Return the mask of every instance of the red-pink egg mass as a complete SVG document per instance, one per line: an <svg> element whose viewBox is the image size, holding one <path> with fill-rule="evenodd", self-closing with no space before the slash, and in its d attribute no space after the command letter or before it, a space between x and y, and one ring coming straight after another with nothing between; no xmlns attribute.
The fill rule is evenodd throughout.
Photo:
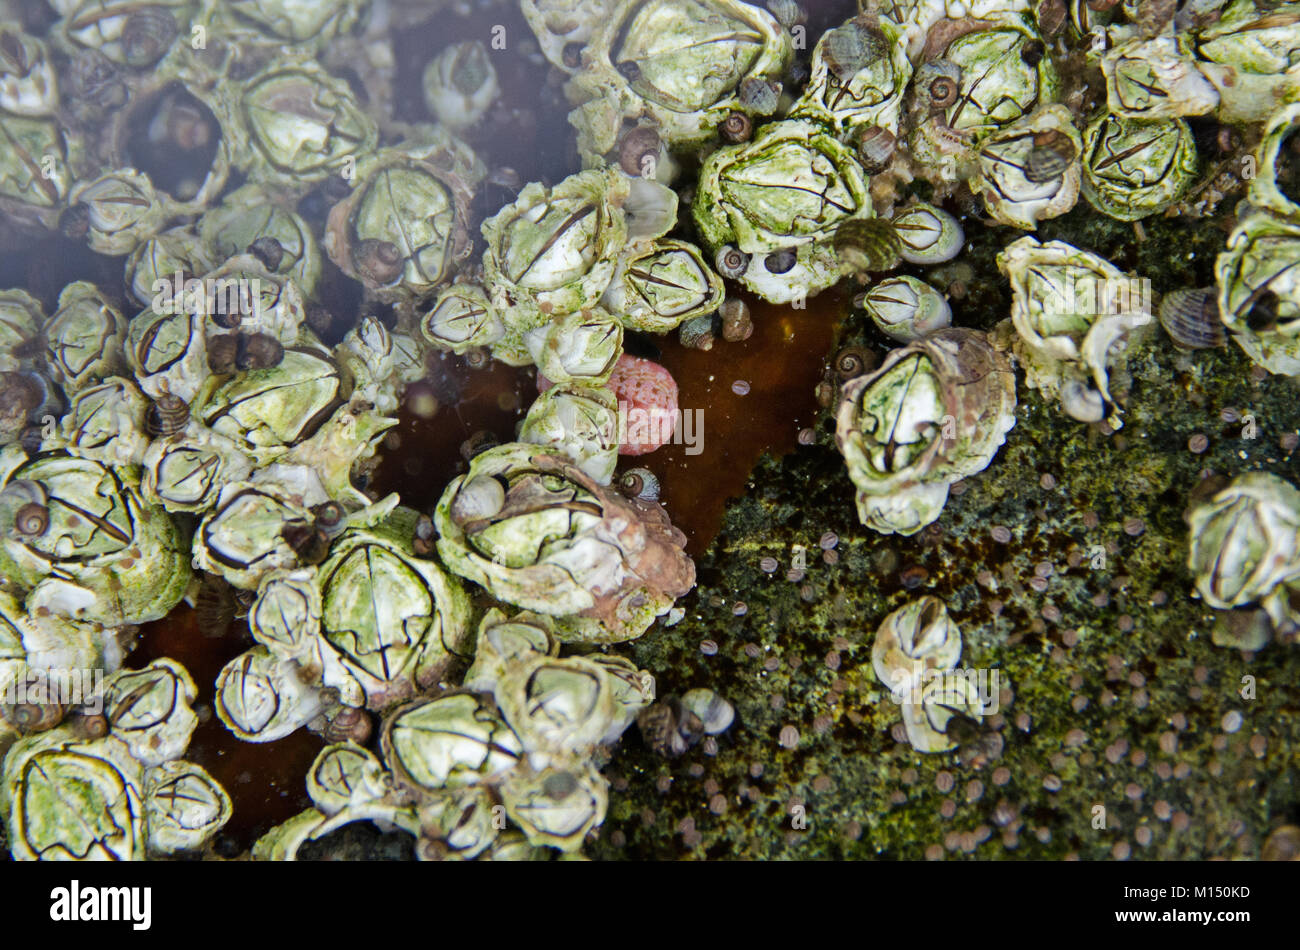
<svg viewBox="0 0 1300 950"><path fill-rule="evenodd" d="M653 361L624 354L618 360L607 385L613 390L618 402L620 433L619 455L637 456L649 453L672 441L678 418L678 386L668 369ZM538 372L537 379L539 392L544 392L554 384Z"/></svg>
<svg viewBox="0 0 1300 950"><path fill-rule="evenodd" d="M619 454L636 456L648 453L672 441L678 417L678 385L666 368L653 361L624 354L618 361L608 382L618 399L621 424L626 428L619 448Z"/></svg>

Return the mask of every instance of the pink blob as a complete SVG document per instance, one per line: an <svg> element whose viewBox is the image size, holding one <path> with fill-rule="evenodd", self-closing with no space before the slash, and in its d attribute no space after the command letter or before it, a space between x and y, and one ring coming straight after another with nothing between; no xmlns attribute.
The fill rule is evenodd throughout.
<svg viewBox="0 0 1300 950"><path fill-rule="evenodd" d="M648 453L672 441L678 418L678 385L666 368L650 360L624 354L617 362L608 384L614 392L619 402L620 424L625 427L623 440L619 447L619 454L636 456Z"/></svg>
<svg viewBox="0 0 1300 950"><path fill-rule="evenodd" d="M619 454L633 456L644 455L672 441L678 418L678 386L667 369L653 361L624 354L618 360L608 383L617 398L621 433ZM539 393L544 392L554 384L539 372L536 377Z"/></svg>

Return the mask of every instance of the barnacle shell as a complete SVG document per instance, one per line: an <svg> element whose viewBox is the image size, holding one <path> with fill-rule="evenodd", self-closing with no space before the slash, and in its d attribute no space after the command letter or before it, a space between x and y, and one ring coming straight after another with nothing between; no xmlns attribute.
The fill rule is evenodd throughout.
<svg viewBox="0 0 1300 950"><path fill-rule="evenodd" d="M1300 375L1300 263L1300 224L1265 212L1248 212L1239 222L1229 237L1225 251L1217 257L1215 268L1220 318L1234 339L1251 358L1271 372L1287 375Z"/></svg>
<svg viewBox="0 0 1300 950"><path fill-rule="evenodd" d="M1198 169L1197 151L1191 130L1182 118L1143 120L1106 113L1086 127L1083 136L1083 196L1097 210L1119 220L1137 220L1162 211L1179 198L1194 182Z"/></svg>
<svg viewBox="0 0 1300 950"><path fill-rule="evenodd" d="M439 683L456 658L470 653L469 601L458 582L446 574L435 560L416 557L411 546L416 516L410 509L397 508L377 525L349 527L335 541L319 571L321 598L321 636L338 654L347 673L363 686L366 706L379 711Z"/></svg>
<svg viewBox="0 0 1300 950"><path fill-rule="evenodd" d="M861 304L878 328L893 339L906 343L920 338L951 325L951 310L944 296L920 279L908 276L903 276L879 282L861 296Z"/></svg>
<svg viewBox="0 0 1300 950"><path fill-rule="evenodd" d="M873 668L879 681L890 690L893 701L898 704L910 743L920 752L939 752L951 750L956 745L947 735L949 721L957 713L974 720L982 717L983 707L980 695L967 677L946 675L956 667L961 655L962 641L959 629L949 618L943 602L933 596L925 596L889 614L879 627L872 648Z"/></svg>
<svg viewBox="0 0 1300 950"><path fill-rule="evenodd" d="M577 767L544 769L536 773L530 768L519 768L507 776L501 787L502 799L512 820L522 828L531 844L549 846L565 851L576 851L590 831L603 823L608 803L608 783L589 762Z"/></svg>
<svg viewBox="0 0 1300 950"><path fill-rule="evenodd" d="M315 60L282 58L260 73L231 87L226 101L221 104L223 126L234 145L233 163L261 183L293 186L322 180L340 173L374 151L378 133L373 119L360 107L346 81L330 76Z"/></svg>
<svg viewBox="0 0 1300 950"><path fill-rule="evenodd" d="M271 245L278 254L278 260L269 260L264 254L259 260L273 276L290 279L307 297L313 294L319 281L322 265L321 252L311 227L282 200L277 200L274 191L251 182L226 195L221 204L206 211L197 223L197 232L207 256L219 261L248 252L260 243L275 242ZM171 276L165 270L163 276Z"/></svg>
<svg viewBox="0 0 1300 950"><path fill-rule="evenodd" d="M570 387L554 386L542 393L530 408L519 430L518 441L551 448L567 455L600 485L608 485L617 466L619 427L617 398L607 387Z"/></svg>
<svg viewBox="0 0 1300 950"><path fill-rule="evenodd" d="M425 100L431 111L442 124L454 130L473 126L485 115L500 91L490 53L481 41L472 40L467 42L451 44L429 63L423 74L423 88Z"/></svg>
<svg viewBox="0 0 1300 950"><path fill-rule="evenodd" d="M72 399L68 411L61 420L55 438L44 449L63 448L73 455L117 466L139 465L150 439L146 429L150 404L130 380L122 377L111 377L99 384L82 390Z"/></svg>
<svg viewBox="0 0 1300 950"><path fill-rule="evenodd" d="M231 732L245 741L268 742L287 736L316 717L324 705L318 689L302 681L295 664L276 655L259 645L235 658L224 667L217 678L215 708L221 720Z"/></svg>
<svg viewBox="0 0 1300 950"><path fill-rule="evenodd" d="M1295 100L1300 93L1300 62L1297 58L1300 13L1292 3L1274 7L1248 0L1236 0L1227 4L1218 18L1197 33L1196 44L1199 71L1217 88L1220 99L1217 115L1226 122L1255 122L1264 120L1281 105Z"/></svg>
<svg viewBox="0 0 1300 950"><path fill-rule="evenodd" d="M450 570L484 586L500 600L563 619L557 626L557 638L609 643L634 638L694 584L694 565L682 551L684 539L658 504L627 499L601 487L570 461L533 446L508 443L475 456L468 474L451 482L435 510L439 554ZM460 498L486 478L505 488L499 509L491 515L463 513Z"/></svg>
<svg viewBox="0 0 1300 950"><path fill-rule="evenodd" d="M1226 610L1262 600L1276 587L1300 577L1300 491L1281 478L1264 472L1249 472L1238 476L1208 501L1193 508L1188 517L1190 541L1187 566L1196 574L1196 592L1212 607Z"/></svg>
<svg viewBox="0 0 1300 950"><path fill-rule="evenodd" d="M841 138L860 128L877 127L898 134L904 92L912 73L900 27L886 17L880 17L873 28L859 16L824 34L813 50L810 78L802 96L791 109L791 117L806 117L830 126Z"/></svg>
<svg viewBox="0 0 1300 950"><path fill-rule="evenodd" d="M432 699L417 699L397 709L385 722L381 737L384 760L400 782L420 791L463 787L490 780L514 767L523 751L520 740L500 717L491 699L468 693L451 693Z"/></svg>
<svg viewBox="0 0 1300 950"><path fill-rule="evenodd" d="M356 181L350 194L330 211L324 242L328 255L344 272L359 279L385 301L427 295L451 277L473 248L468 227L471 193L484 171L467 147L445 135L427 145L382 149L359 160L356 169ZM381 267L368 258L379 246L390 250Z"/></svg>
<svg viewBox="0 0 1300 950"><path fill-rule="evenodd" d="M622 206L630 191L629 180L617 169L576 173L549 189L538 183L526 185L515 202L484 222L482 232L489 245L483 260L486 285L491 288L492 304L503 314L517 306L559 316L596 305L615 273L616 259L628 240L628 227Z"/></svg>
<svg viewBox="0 0 1300 950"><path fill-rule="evenodd" d="M69 197L70 204L79 205L86 210L86 241L92 250L105 255L129 254L141 242L155 233L168 217L170 210L167 199L156 192L148 176L132 168L124 168L104 173L93 180L77 184Z"/></svg>
<svg viewBox="0 0 1300 950"><path fill-rule="evenodd" d="M578 69L581 52L601 24L607 22L619 0L521 0L520 5L524 18L536 36L545 56L554 66L571 73Z"/></svg>
<svg viewBox="0 0 1300 950"><path fill-rule="evenodd" d="M900 253L904 261L915 264L935 264L947 261L958 255L964 246L964 232L957 220L950 214L935 206L922 202L912 202L893 215L890 221L900 241Z"/></svg>
<svg viewBox="0 0 1300 950"><path fill-rule="evenodd" d="M59 103L58 81L53 62L43 41L9 25L0 26L0 110L17 115L30 116L52 115L57 111Z"/></svg>
<svg viewBox="0 0 1300 950"><path fill-rule="evenodd" d="M600 386L608 381L622 352L623 326L605 311L597 309L569 314L529 332L525 340L528 350L542 375L554 383L593 386Z"/></svg>
<svg viewBox="0 0 1300 950"><path fill-rule="evenodd" d="M0 452L0 475L6 480L0 494L0 571L15 589L29 591L27 606L31 611L43 606L58 614L111 625L146 622L164 616L183 596L190 574L187 555L182 550L182 533L164 511L146 504L127 475L98 462L52 451L25 462L23 453L12 446ZM31 501L30 486L40 492L48 512L48 525L38 536L16 532L13 519L20 508ZM88 530L87 516L94 519L95 530Z"/></svg>
<svg viewBox="0 0 1300 950"><path fill-rule="evenodd" d="M1110 389L1110 373L1123 366L1123 354L1131 338L1140 337L1142 328L1151 323L1149 293L1143 280L1128 277L1104 259L1061 242L1040 243L1032 237L1023 237L1001 251L997 266L1010 279L1013 293L1012 322L1018 336L1014 351L1027 372L1026 383L1049 399L1060 395L1067 412L1081 421L1097 421L1107 416L1113 428L1122 425Z"/></svg>
<svg viewBox="0 0 1300 950"><path fill-rule="evenodd" d="M1152 39L1132 38L1105 51L1101 57L1101 68L1106 80L1108 108L1111 113L1134 118L1150 119L1201 115L1214 111L1220 100L1218 91L1197 69L1193 48L1193 39L1187 34L1157 36Z"/></svg>
<svg viewBox="0 0 1300 950"><path fill-rule="evenodd" d="M706 144L728 113L746 110L739 91L745 78L778 79L792 54L790 37L766 10L737 0L620 0L606 19L600 20L583 56L583 69L575 76L567 91L572 101L582 103L569 118L579 133L579 150L585 155L604 155L612 149L623 119L645 116L655 121L665 142L674 148Z"/></svg>
<svg viewBox="0 0 1300 950"><path fill-rule="evenodd" d="M1284 158L1284 146L1296 141L1296 133L1300 126L1300 101L1279 109L1268 119L1263 137L1256 151L1257 161L1257 174L1249 183L1250 203L1278 216L1300 220L1300 206L1295 197L1287 195L1280 186L1278 180L1280 165Z"/></svg>
<svg viewBox="0 0 1300 950"><path fill-rule="evenodd" d="M645 251L620 259L618 270L601 300L602 306L621 320L626 327L656 333L670 332L687 319L717 310L724 294L722 280L705 261L701 250L687 242L663 238L650 245Z"/></svg>
<svg viewBox="0 0 1300 950"><path fill-rule="evenodd" d="M982 195L989 214L999 222L1026 229L1035 229L1039 221L1058 216L1071 210L1077 202L1082 178L1082 141L1074 127L1069 109L1054 103L992 134L981 143L978 153L979 174L969 179L972 190Z"/></svg>
<svg viewBox="0 0 1300 950"><path fill-rule="evenodd" d="M447 349L461 355L473 348L494 345L504 334L505 330L500 315L496 313L485 291L475 284L458 283L440 291L430 311L419 318L419 326L422 338L440 349Z"/></svg>
<svg viewBox="0 0 1300 950"><path fill-rule="evenodd" d="M883 533L913 534L939 517L951 482L977 473L988 465L1015 421L1015 378L1005 358L977 331L952 328L940 331L891 353L877 370L844 383L836 416L836 441L856 488L859 515L863 523Z"/></svg>
<svg viewBox="0 0 1300 950"><path fill-rule="evenodd" d="M116 374L122 367L122 340L126 321L93 284L82 280L66 285L59 295L57 307L44 328L47 365L52 376L70 394Z"/></svg>

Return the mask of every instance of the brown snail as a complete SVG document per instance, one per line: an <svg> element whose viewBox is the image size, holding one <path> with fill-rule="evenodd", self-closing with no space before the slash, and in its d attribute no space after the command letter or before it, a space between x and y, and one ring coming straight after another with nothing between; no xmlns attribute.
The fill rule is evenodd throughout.
<svg viewBox="0 0 1300 950"><path fill-rule="evenodd" d="M720 135L727 141L734 144L745 142L752 136L753 124L748 115L740 112L730 112L720 125Z"/></svg>

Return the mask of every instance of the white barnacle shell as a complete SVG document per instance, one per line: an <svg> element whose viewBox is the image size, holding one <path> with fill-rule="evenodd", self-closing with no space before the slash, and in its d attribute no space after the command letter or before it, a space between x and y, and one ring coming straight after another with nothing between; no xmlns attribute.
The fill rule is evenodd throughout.
<svg viewBox="0 0 1300 950"><path fill-rule="evenodd" d="M508 814L523 830L532 844L549 846L565 851L577 851L589 832L603 823L608 803L608 783L590 761L570 766L556 766L536 770L522 765L505 777L500 790Z"/></svg>
<svg viewBox="0 0 1300 950"><path fill-rule="evenodd" d="M1153 322L1147 281L1129 277L1103 258L1060 241L1043 243L1026 236L1006 247L998 256L998 268L1010 278L1013 294L1011 322L1016 332L1015 353L1027 372L1027 383L1048 398L1062 398L1073 417L1093 422L1098 400L1107 408L1111 425L1118 428L1121 423L1109 390L1111 371L1122 366L1125 349L1140 330ZM1078 388L1086 382L1098 395L1090 397Z"/></svg>
<svg viewBox="0 0 1300 950"><path fill-rule="evenodd" d="M231 801L223 787L201 766L184 760L172 760L150 768L145 774L145 809L148 847L150 851L163 854L199 849L228 822L233 812Z"/></svg>
<svg viewBox="0 0 1300 950"><path fill-rule="evenodd" d="M492 305L503 315L513 307L523 307L558 316L596 305L609 283L629 237L628 222L622 206L630 195L630 180L619 169L611 167L602 171L586 171L571 175L550 189L539 183L525 185L516 201L485 221L481 227L488 246L483 259L485 285L492 289Z"/></svg>
<svg viewBox="0 0 1300 950"><path fill-rule="evenodd" d="M968 180L972 190L982 195L989 214L1000 223L1033 230L1039 221L1058 216L1071 210L1077 202L1082 178L1081 139L1074 127L1069 109L1053 103L992 134L980 144L978 155L978 173Z"/></svg>
<svg viewBox="0 0 1300 950"><path fill-rule="evenodd" d="M952 324L951 308L943 295L920 279L905 275L878 282L862 296L862 306L879 329L892 338L901 342L910 342Z"/></svg>
<svg viewBox="0 0 1300 950"><path fill-rule="evenodd" d="M1252 211L1241 218L1229 237L1225 251L1217 257L1215 266L1220 319L1238 344L1254 361L1273 373L1293 376L1300 375L1300 265L1300 224L1265 211Z"/></svg>
<svg viewBox="0 0 1300 950"><path fill-rule="evenodd" d="M790 112L795 116L806 116L830 125L841 135L869 126L877 126L898 134L904 92L913 71L907 55L903 28L885 16L878 18L874 28L855 18L823 35L814 49L809 80L803 94Z"/></svg>
<svg viewBox="0 0 1300 950"><path fill-rule="evenodd" d="M302 681L295 663L278 657L260 645L231 660L222 670L217 679L215 706L217 714L230 731L245 741L268 742L287 736L319 715L324 705L319 688Z"/></svg>
<svg viewBox="0 0 1300 950"><path fill-rule="evenodd" d="M877 678L897 696L921 684L925 670L952 670L960 658L962 643L960 630L951 620L942 601L935 597L927 595L909 603L888 615L878 628L872 648L872 662Z"/></svg>
<svg viewBox="0 0 1300 950"><path fill-rule="evenodd" d="M607 382L622 352L623 325L604 310L596 309L568 314L528 333L524 339L541 375L553 383L600 386Z"/></svg>
<svg viewBox="0 0 1300 950"><path fill-rule="evenodd" d="M521 426L518 437L521 442L552 447L568 455L589 475L600 484L609 485L617 465L618 449L618 406L614 392L606 387L574 386L570 387L554 386L542 393L530 408Z"/></svg>
<svg viewBox="0 0 1300 950"><path fill-rule="evenodd" d="M197 694L195 685L187 670L177 662L164 658L153 661L142 670L120 670L105 679L103 689L103 712L108 721L111 734L126 743L134 758L146 765L157 765L182 756L199 721L192 707Z"/></svg>
<svg viewBox="0 0 1300 950"><path fill-rule="evenodd" d="M441 123L452 129L462 129L472 126L484 117L499 93L496 71L486 46L478 39L450 45L429 63L423 75L423 88L426 104Z"/></svg>
<svg viewBox="0 0 1300 950"><path fill-rule="evenodd" d="M960 253L964 244L964 232L957 220L946 211L924 202L914 202L899 211L890 220L900 241L900 253L903 259L914 264L938 264L952 259Z"/></svg>
<svg viewBox="0 0 1300 950"><path fill-rule="evenodd" d="M1218 91L1197 68L1192 37L1186 33L1161 35L1151 39L1131 38L1114 46L1102 53L1100 63L1106 82L1108 108L1112 113L1137 118L1156 118L1203 115L1216 110L1220 100Z"/></svg>
<svg viewBox="0 0 1300 950"><path fill-rule="evenodd" d="M434 346L460 354L477 347L493 345L506 333L501 318L489 300L485 291L475 284L458 283L440 291L431 309L420 318L419 326L422 337Z"/></svg>
<svg viewBox="0 0 1300 950"><path fill-rule="evenodd" d="M1188 567L1196 574L1196 591L1212 608L1229 609L1264 600L1276 587L1300 578L1300 492L1287 481L1265 472L1251 472L1240 475L1206 502L1195 507L1188 515L1190 540Z"/></svg>
<svg viewBox="0 0 1300 950"><path fill-rule="evenodd" d="M1015 384L1008 360L978 331L948 327L890 353L876 371L851 379L843 386L836 414L836 441L857 491L857 505L861 522L883 533L913 534L939 517L951 483L987 468L1015 421Z"/></svg>
<svg viewBox="0 0 1300 950"><path fill-rule="evenodd" d="M956 745L947 735L949 723L956 714L969 719L979 719L984 709L974 679L955 669L963 651L960 630L951 620L942 601L927 595L906 605L887 616L878 629L872 648L872 662L877 678L889 689L892 701L898 704L909 741L920 752L948 751Z"/></svg>

